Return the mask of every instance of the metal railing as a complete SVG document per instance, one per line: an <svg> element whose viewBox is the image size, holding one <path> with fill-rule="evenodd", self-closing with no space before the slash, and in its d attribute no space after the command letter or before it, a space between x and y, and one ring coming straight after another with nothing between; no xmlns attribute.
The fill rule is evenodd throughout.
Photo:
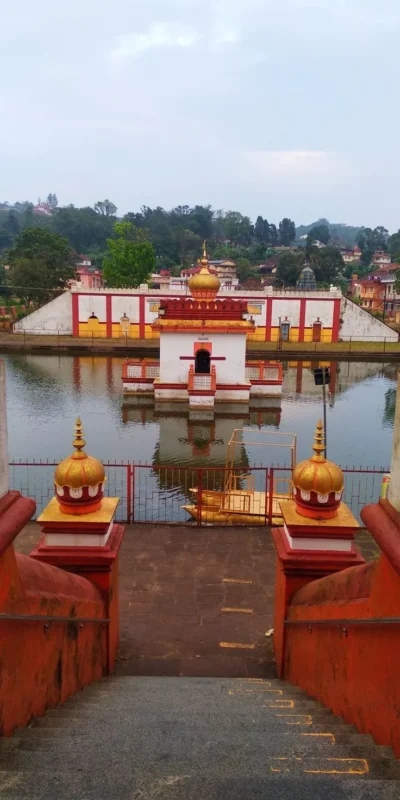
<svg viewBox="0 0 400 800"><path fill-rule="evenodd" d="M82 626L85 624L94 624L109 625L111 619L107 618L82 618L62 616L34 615L0 613L0 621L24 621L33 622L37 621L49 624L55 623L78 623Z"/></svg>
<svg viewBox="0 0 400 800"><path fill-rule="evenodd" d="M207 503L205 492L223 492L228 485L228 478L239 488L246 489L250 475L252 488L257 493L265 493L268 502L257 500L259 515L263 516L266 525L271 525L276 509L271 495L284 492L284 485L290 486L291 470L288 466L251 466L244 456L241 461L231 470L224 467L199 467L152 464L104 462L107 478L105 485L105 495L121 498L116 513L116 521L158 524L187 524L191 518L182 506L196 504L202 509ZM38 516L54 495L53 476L58 462L10 461L10 485L24 495L36 500ZM360 468L347 466L342 468L345 476L345 487L343 499L359 522L361 509L367 504L379 501L383 474L390 471L386 468ZM201 444L194 442L193 447L197 447L199 459L207 455ZM201 513L197 525L203 525Z"/></svg>
<svg viewBox="0 0 400 800"><path fill-rule="evenodd" d="M310 629L313 626L337 626L341 628L349 626L376 625L400 625L400 618L396 617L392 618L357 618L321 620L284 620L284 625L292 627L305 627Z"/></svg>

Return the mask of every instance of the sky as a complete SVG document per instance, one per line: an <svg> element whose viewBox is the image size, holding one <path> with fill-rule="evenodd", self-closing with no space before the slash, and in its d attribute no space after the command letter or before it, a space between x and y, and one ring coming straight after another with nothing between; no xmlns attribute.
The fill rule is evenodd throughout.
<svg viewBox="0 0 400 800"><path fill-rule="evenodd" d="M3 55L0 82L0 201L35 200L55 191L61 204L90 205L107 197L117 205L119 214L139 210L141 205L170 207L210 203L215 209L238 210L254 219L259 213L273 223L287 215L302 225L321 217L350 224L385 225L391 232L400 228L398 131L400 122L398 44L400 32L400 3L396 0L115 0L38 0L0 1L0 51Z"/></svg>

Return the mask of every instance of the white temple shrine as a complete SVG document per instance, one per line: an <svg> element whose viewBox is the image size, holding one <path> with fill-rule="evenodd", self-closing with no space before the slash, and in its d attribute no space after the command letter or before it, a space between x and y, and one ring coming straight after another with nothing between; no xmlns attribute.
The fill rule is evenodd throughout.
<svg viewBox="0 0 400 800"><path fill-rule="evenodd" d="M188 284L191 297L164 299L160 304L159 315L151 327L160 334L160 361L126 359L124 363L122 379L124 394L142 395L153 395L155 401L187 402L191 408L212 409L217 402L249 404L252 398L276 398L281 396L283 379L281 364L261 361L246 363L246 336L254 331L254 322L249 317L246 299L218 298L220 283L218 277L210 272L205 246L200 271L191 277Z"/></svg>

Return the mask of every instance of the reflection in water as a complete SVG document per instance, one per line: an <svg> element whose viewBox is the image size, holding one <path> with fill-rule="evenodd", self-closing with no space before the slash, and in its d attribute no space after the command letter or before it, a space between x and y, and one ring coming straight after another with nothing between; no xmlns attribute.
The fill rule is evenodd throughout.
<svg viewBox="0 0 400 800"><path fill-rule="evenodd" d="M317 362L289 362L284 364L284 382L281 409L258 407L245 414L242 407L219 408L212 419L189 417L188 409L178 408L172 416L165 406L155 409L149 402L124 405L121 378L123 358L58 355L49 356L16 354L5 357L8 376L8 412L10 457L25 460L62 458L70 451L75 417L79 414L83 419L90 453L105 460L147 462L156 472L161 464L173 466L224 466L228 441L233 429L249 425L257 429L273 428L298 433L298 459L308 457L316 421L322 414L322 395L320 387L315 387L313 370ZM328 421L328 456L342 465L387 466L390 460L397 366L389 364L354 362L320 362L320 366L329 366L332 374L329 396ZM264 463L261 448L246 447L238 458L241 466Z"/></svg>

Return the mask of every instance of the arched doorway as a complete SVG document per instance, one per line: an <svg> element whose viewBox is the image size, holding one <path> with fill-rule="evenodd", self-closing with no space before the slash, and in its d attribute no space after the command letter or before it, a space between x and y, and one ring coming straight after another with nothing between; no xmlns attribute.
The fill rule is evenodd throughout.
<svg viewBox="0 0 400 800"><path fill-rule="evenodd" d="M317 321L313 323L312 334L312 341L315 342L320 342L321 340L322 325L321 321L318 318Z"/></svg>
<svg viewBox="0 0 400 800"><path fill-rule="evenodd" d="M201 349L197 351L195 358L195 374L210 374L210 354L206 349Z"/></svg>

